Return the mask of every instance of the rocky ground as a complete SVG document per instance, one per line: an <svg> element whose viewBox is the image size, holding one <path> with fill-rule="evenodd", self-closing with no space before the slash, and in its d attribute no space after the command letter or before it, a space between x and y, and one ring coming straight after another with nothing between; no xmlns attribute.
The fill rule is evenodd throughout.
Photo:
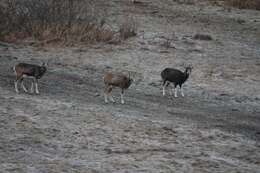
<svg viewBox="0 0 260 173"><path fill-rule="evenodd" d="M48 46L44 47L33 47L22 44L0 44L0 166L0 172L34 173L79 172L85 173L98 172L198 172L259 172L260 168L260 58L260 11L228 9L221 7L214 7L204 2L194 4L169 1L143 1L133 4L128 1L114 1L99 5L106 6L110 24L117 23L130 13L138 22L138 35L116 45L112 44L82 45L64 48ZM24 93L16 94L14 90L12 67L19 62L39 63L43 61L49 61L48 71L39 83L40 95ZM183 63L194 65L192 74L184 87L185 97L174 98L169 95L162 97L160 71L166 67L175 67L183 70ZM131 74L135 81L126 93L126 105L119 104L119 90L114 91L117 103L104 104L102 77L105 71L118 71ZM194 39L194 34L209 34L213 39L206 41ZM26 80L26 86L29 87L30 80ZM167 38L171 38L170 44L166 43Z"/></svg>

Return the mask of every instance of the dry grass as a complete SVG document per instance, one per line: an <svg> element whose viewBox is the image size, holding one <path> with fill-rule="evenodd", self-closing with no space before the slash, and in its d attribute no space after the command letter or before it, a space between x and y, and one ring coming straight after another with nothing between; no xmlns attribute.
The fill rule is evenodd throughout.
<svg viewBox="0 0 260 173"><path fill-rule="evenodd" d="M1 20L0 25L0 39L4 41L13 42L20 39L31 37L37 40L44 41L53 40L65 43L70 42L82 42L86 43L99 42L105 42L111 40L115 34L111 29L103 27L105 23L104 16L100 16L102 9L96 9L91 0L65 0L61 1L53 0L5 0L3 4L0 5L0 16Z"/></svg>
<svg viewBox="0 0 260 173"><path fill-rule="evenodd" d="M120 39L121 38L125 40L128 38L132 37L137 35L137 22L134 17L130 16L126 16L128 17L125 17L124 21L121 25L119 31L120 35Z"/></svg>

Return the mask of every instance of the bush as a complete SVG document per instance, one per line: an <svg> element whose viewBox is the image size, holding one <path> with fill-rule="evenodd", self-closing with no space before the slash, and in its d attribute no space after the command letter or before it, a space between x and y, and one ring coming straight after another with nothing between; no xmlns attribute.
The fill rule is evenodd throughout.
<svg viewBox="0 0 260 173"><path fill-rule="evenodd" d="M0 4L0 16L1 20L0 25L0 39L7 41L12 41L26 37L32 37L38 40L53 40L65 42L92 42L107 41L111 40L114 34L111 29L103 27L105 22L104 17L96 14L102 14L102 12L96 10L90 0L19 0L7 0L2 4Z"/></svg>

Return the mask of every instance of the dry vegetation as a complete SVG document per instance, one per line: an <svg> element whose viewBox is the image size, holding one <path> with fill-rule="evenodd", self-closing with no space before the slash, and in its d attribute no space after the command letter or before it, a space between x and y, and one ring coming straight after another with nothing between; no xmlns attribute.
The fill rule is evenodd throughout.
<svg viewBox="0 0 260 173"><path fill-rule="evenodd" d="M172 0L180 4L193 5L199 2L200 1L209 1L214 4L227 6L234 7L241 9L249 9L260 10L260 0Z"/></svg>
<svg viewBox="0 0 260 173"><path fill-rule="evenodd" d="M222 2L223 2L224 5L227 6L235 7L241 9L249 9L260 10L260 0L220 0L222 1L214 0L208 0L216 4L218 4Z"/></svg>
<svg viewBox="0 0 260 173"><path fill-rule="evenodd" d="M62 1L52 0L3 0L0 4L0 40L10 42L15 42L22 39L28 38L32 38L33 40L37 40L45 44L54 43L78 43L113 42L113 40L124 40L137 35L137 21L131 16L126 16L122 24L119 24L119 39L115 39L117 31L113 31L113 29L106 24L105 10L95 6L95 2L90 0L66 0ZM231 6L239 8L254 9L260 10L260 0L223 0L224 5ZM198 1L192 0L178 0L178 3L194 4ZM170 44L171 40L167 40L166 45Z"/></svg>
<svg viewBox="0 0 260 173"><path fill-rule="evenodd" d="M241 9L253 9L260 10L260 0L225 0L226 4L232 6L237 7Z"/></svg>
<svg viewBox="0 0 260 173"><path fill-rule="evenodd" d="M58 42L66 43L81 42L85 43L102 42L106 42L112 40L115 32L109 27L104 27L106 23L105 18L104 10L96 8L92 1L88 0L66 0L62 1L52 0L6 0L0 6L0 16L1 20L0 27L0 39L9 42L15 42L18 40L30 37L37 40L44 41L45 43ZM130 20L126 20L132 23L124 23L120 30L121 38L125 39L135 35L136 25Z"/></svg>
<svg viewBox="0 0 260 173"><path fill-rule="evenodd" d="M120 36L120 38L124 39L124 40L130 37L136 36L137 34L137 21L131 16L127 16L124 21L121 25L119 30Z"/></svg>

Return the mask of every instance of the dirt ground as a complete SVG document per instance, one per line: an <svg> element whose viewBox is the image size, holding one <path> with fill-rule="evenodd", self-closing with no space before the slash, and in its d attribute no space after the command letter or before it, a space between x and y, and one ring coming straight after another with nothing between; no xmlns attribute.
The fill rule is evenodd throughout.
<svg viewBox="0 0 260 173"><path fill-rule="evenodd" d="M0 173L55 173L66 172L95 173L152 172L156 173L185 172L227 172L255 173L260 171L260 85L260 12L252 10L241 10L212 6L204 2L194 4L171 1L144 0L134 4L127 1L112 0L98 5L105 7L109 17L108 23L114 27L124 19L127 14L131 14L138 22L138 35L117 45L109 44L83 45L65 48L48 46L44 47L32 47L26 44L14 44L0 43L0 169ZM24 93L16 94L14 90L14 75L12 68L18 61L39 64L43 61L49 61L48 71L39 84L40 95ZM172 98L167 91L167 96L162 96L160 73L165 67L174 67L184 70L183 63L194 65L192 74L184 86L185 97ZM119 89L113 92L117 102L105 104L103 96L103 87L102 77L105 71L129 72L134 79L133 85L126 91L125 104L121 106L119 98ZM198 33L211 35L212 41L194 40L193 36ZM165 38L172 38L170 45L166 46ZM31 80L26 80L26 85L28 88Z"/></svg>

